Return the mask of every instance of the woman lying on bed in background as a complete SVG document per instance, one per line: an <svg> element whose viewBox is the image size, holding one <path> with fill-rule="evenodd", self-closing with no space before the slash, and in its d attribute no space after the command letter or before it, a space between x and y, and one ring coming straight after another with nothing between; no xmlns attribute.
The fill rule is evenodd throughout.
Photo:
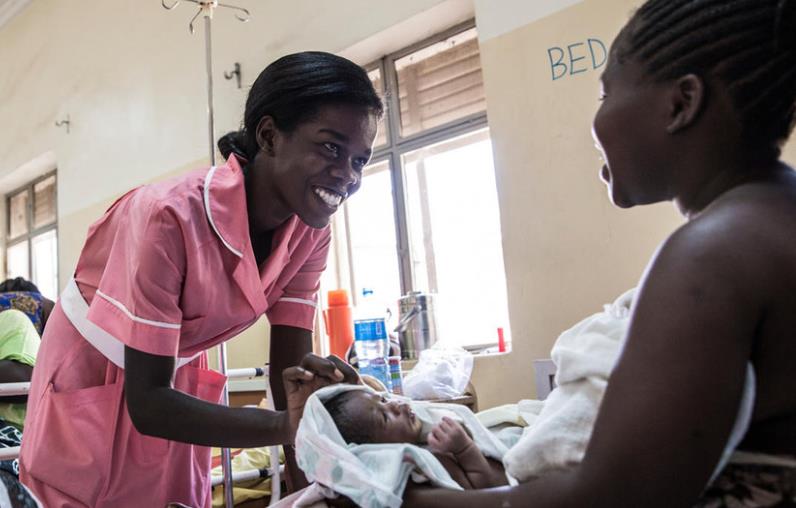
<svg viewBox="0 0 796 508"><path fill-rule="evenodd" d="M602 105L594 120L593 131L605 161L601 174L613 203L622 208L671 200L689 221L664 241L644 274L632 314L626 345L609 382L587 451L580 466L513 487L463 493L419 487L406 492L406 506L492 507L496 506L581 507L795 506L796 500L796 307L796 173L779 159L781 148L793 129L796 102L796 0L651 0L644 3L614 41L602 80Z"/></svg>

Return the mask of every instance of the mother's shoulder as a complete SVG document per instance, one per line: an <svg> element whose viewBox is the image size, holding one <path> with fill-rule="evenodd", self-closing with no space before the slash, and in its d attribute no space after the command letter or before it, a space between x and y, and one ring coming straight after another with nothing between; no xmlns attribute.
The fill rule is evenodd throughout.
<svg viewBox="0 0 796 508"><path fill-rule="evenodd" d="M702 271L730 278L738 282L744 279L754 280L756 284L765 281L771 282L786 273L796 274L796 177L791 187L766 184L753 184L728 191L698 215L681 226L661 245L655 260L681 269L688 265L695 273Z"/></svg>

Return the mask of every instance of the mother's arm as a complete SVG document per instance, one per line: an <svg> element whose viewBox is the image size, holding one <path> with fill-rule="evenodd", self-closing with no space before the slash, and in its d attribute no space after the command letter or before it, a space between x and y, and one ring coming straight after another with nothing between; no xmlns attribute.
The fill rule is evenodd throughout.
<svg viewBox="0 0 796 508"><path fill-rule="evenodd" d="M0 360L0 383L13 383L30 382L32 375L33 367L14 360ZM25 403L27 400L27 395L21 395L19 396L5 396L0 398L0 403Z"/></svg>
<svg viewBox="0 0 796 508"><path fill-rule="evenodd" d="M719 222L704 221L686 225L664 244L644 276L636 301L625 346L608 385L584 459L579 467L512 487L462 493L417 488L406 491L407 506L460 506L465 501L468 508L501 506L568 507L669 507L691 506L706 485L720 457L737 415L753 338L763 314L764 289L773 281L763 279L762 258L749 250L756 243L737 237L744 234Z"/></svg>

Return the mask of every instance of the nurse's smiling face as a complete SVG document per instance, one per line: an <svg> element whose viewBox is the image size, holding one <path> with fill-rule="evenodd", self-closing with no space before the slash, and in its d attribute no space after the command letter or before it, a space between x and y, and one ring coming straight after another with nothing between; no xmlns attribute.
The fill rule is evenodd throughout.
<svg viewBox="0 0 796 508"><path fill-rule="evenodd" d="M272 118L264 117L260 123L257 135L261 150L251 168L251 184L246 196L252 201L248 206L254 229L268 230L295 214L306 224L315 228L324 228L329 222L331 216L347 198L359 189L362 181L362 172L370 157L376 133L377 117L365 108L344 104L332 104L318 107L317 112L290 132L284 132L276 127Z"/></svg>

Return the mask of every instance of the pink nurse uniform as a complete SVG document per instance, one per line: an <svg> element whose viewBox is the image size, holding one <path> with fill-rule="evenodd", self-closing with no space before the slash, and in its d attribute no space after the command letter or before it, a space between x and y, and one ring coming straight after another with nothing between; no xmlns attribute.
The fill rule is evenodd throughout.
<svg viewBox="0 0 796 508"><path fill-rule="evenodd" d="M320 275L325 267L330 237L329 229L312 229L294 216L274 232L272 252L263 266L257 267L250 242L243 173L234 155L224 166L197 171L176 179L135 189L122 197L91 227L70 286L83 310L69 309L66 290L48 321L33 376L20 461L21 478L48 508L71 507L160 508L173 501L193 507L210 507L210 448L141 435L132 425L123 394L124 371L116 357L95 345L96 336L123 352L124 345L152 354L176 357L186 364L176 370L174 388L210 402L218 402L225 377L207 368L205 350L238 334L265 312L270 323L312 329Z"/></svg>

